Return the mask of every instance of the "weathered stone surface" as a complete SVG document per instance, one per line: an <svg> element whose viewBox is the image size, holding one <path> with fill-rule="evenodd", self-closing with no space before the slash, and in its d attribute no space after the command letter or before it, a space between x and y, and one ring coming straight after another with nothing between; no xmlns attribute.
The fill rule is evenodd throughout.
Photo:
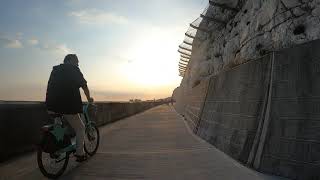
<svg viewBox="0 0 320 180"><path fill-rule="evenodd" d="M276 51L313 40L319 39L320 35L320 9L319 11L320 4L318 0L310 0L306 1L294 0L248 0L240 1L236 0L222 1L214 1L228 6L241 8L239 12L232 11L213 6L209 6L205 12L207 17L212 17L228 22L226 26L214 22L210 22L203 20L201 27L206 27L211 31L210 36L205 36L203 32L198 32L199 39L194 44L192 62L199 62L189 66L192 70L187 73L184 78L188 78L193 77L189 84L184 84L185 88L190 88L194 82L203 79L203 76L207 76L219 74L223 70L245 62L251 59L255 59L260 57L271 51ZM202 61L208 61L218 61L218 63L208 63L214 67L209 70L201 70L202 66L197 65ZM209 45L202 46L201 44L209 42ZM222 55L220 57L216 58L216 54ZM207 73L198 73L199 71ZM222 65L222 67L216 67Z"/></svg>
<svg viewBox="0 0 320 180"><path fill-rule="evenodd" d="M239 0L214 0L214 2L226 5L230 7L236 7L238 4Z"/></svg>
<svg viewBox="0 0 320 180"><path fill-rule="evenodd" d="M284 5L288 8L292 8L298 6L299 6L301 1L297 0L281 0Z"/></svg>

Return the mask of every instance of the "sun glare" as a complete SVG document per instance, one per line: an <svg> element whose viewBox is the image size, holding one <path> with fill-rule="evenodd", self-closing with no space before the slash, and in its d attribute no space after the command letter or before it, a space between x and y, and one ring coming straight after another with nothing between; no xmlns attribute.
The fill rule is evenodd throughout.
<svg viewBox="0 0 320 180"><path fill-rule="evenodd" d="M145 34L141 37L139 39L137 43L133 43L128 54L128 61L124 69L124 73L129 80L143 86L163 86L175 83L178 79L177 72L177 67L178 53L176 52L177 46L177 42L171 37L175 35L172 33L164 32L159 29L154 29L151 33Z"/></svg>

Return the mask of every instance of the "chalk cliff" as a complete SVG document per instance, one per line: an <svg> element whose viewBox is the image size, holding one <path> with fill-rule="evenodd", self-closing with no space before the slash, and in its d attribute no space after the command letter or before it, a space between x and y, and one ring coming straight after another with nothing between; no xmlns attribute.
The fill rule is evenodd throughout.
<svg viewBox="0 0 320 180"><path fill-rule="evenodd" d="M189 88L196 85L199 81L211 75L219 74L220 72L246 62L251 59L255 59L262 56L271 51L276 51L299 44L320 38L320 0L214 0L203 12L196 25L200 30L194 29L195 37L192 43L192 52L188 67L184 75L182 86Z"/></svg>
<svg viewBox="0 0 320 180"><path fill-rule="evenodd" d="M320 158L319 154L320 144L320 19L320 0L211 0L208 6L196 20L189 25L184 42L178 47L182 57L179 64L180 74L183 78L179 87L174 90L173 97L176 101L175 108L185 119L195 134L199 136L233 158L259 171L283 176L295 179L320 179Z"/></svg>

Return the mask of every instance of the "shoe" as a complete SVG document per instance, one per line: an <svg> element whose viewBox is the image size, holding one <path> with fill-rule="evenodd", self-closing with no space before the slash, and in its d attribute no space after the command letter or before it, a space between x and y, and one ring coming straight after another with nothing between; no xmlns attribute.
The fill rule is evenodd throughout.
<svg viewBox="0 0 320 180"><path fill-rule="evenodd" d="M87 160L87 156L85 155L74 155L76 158L77 163L78 162L82 162Z"/></svg>

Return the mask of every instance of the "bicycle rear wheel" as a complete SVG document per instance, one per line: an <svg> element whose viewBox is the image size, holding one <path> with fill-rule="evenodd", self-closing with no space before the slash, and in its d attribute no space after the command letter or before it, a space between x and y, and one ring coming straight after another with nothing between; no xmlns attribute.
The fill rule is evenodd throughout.
<svg viewBox="0 0 320 180"><path fill-rule="evenodd" d="M84 144L84 148L85 152L91 156L93 156L96 152L98 148L99 144L100 137L99 130L95 125L93 125L86 128Z"/></svg>
<svg viewBox="0 0 320 180"><path fill-rule="evenodd" d="M69 153L67 152L57 155L44 152L41 148L38 148L37 154L37 158L38 166L42 174L46 177L51 179L55 179L61 176L64 172L67 166L69 159Z"/></svg>

